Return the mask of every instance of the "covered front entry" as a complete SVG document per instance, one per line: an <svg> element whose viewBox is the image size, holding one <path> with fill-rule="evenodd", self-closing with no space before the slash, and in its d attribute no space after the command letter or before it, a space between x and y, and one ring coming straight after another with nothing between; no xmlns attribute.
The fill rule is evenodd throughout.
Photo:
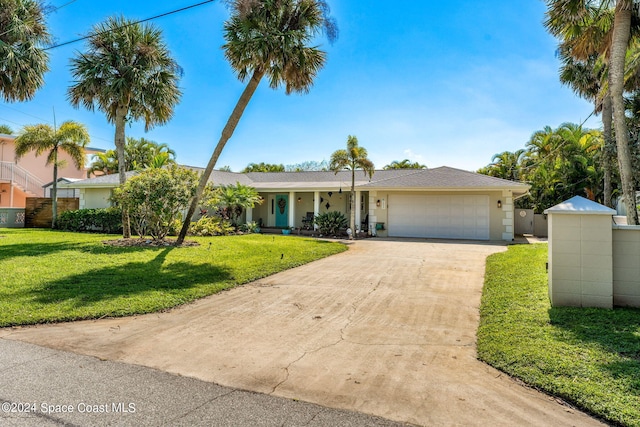
<svg viewBox="0 0 640 427"><path fill-rule="evenodd" d="M399 237L447 238L456 239L489 240L490 233L489 200L489 195L390 195L388 205L388 236Z"/></svg>
<svg viewBox="0 0 640 427"><path fill-rule="evenodd" d="M278 194L275 199L275 216L276 220L275 223L276 227L289 227L289 199L288 195Z"/></svg>

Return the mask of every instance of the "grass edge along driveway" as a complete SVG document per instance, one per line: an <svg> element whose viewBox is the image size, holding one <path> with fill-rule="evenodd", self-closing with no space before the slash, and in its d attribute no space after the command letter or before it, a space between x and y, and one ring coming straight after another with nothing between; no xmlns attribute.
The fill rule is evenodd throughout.
<svg viewBox="0 0 640 427"><path fill-rule="evenodd" d="M174 307L190 301L346 250L346 246L341 243L279 235L253 235L189 238L200 243L198 247L116 247L104 245L101 241L118 238L112 235L75 233L30 229L1 229L0 234L0 327L149 313Z"/></svg>
<svg viewBox="0 0 640 427"><path fill-rule="evenodd" d="M481 317L477 346L479 359L536 388L563 399L613 424L628 426L640 426L640 309L618 308L612 310L585 308L551 307L548 296L548 283L545 265L547 261L547 245L511 245L506 252L492 255L488 258L480 313Z"/></svg>

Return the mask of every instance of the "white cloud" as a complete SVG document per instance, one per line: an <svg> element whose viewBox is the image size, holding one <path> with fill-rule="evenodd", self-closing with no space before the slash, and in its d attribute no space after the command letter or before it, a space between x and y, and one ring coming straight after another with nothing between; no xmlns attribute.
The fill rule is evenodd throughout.
<svg viewBox="0 0 640 427"><path fill-rule="evenodd" d="M407 156L408 159L413 161L416 162L423 162L423 156L414 152L410 149L406 149L403 151L406 156Z"/></svg>

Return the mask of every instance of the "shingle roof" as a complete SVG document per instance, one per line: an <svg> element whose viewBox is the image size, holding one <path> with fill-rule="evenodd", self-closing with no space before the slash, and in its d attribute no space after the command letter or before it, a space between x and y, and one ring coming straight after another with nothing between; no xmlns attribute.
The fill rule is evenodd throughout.
<svg viewBox="0 0 640 427"><path fill-rule="evenodd" d="M64 183L72 183L77 182L83 180L80 178L61 177L57 179L57 181L59 184ZM53 184L53 181L50 182L41 186L44 188L50 186Z"/></svg>
<svg viewBox="0 0 640 427"><path fill-rule="evenodd" d="M365 187L386 188L436 188L441 189L488 188L506 188L519 189L525 191L530 187L523 183L506 180L485 175L449 167L439 167L434 169L413 170L412 173L400 176L377 180L361 186Z"/></svg>
<svg viewBox="0 0 640 427"><path fill-rule="evenodd" d="M351 172L346 170L337 173L330 171L279 172L269 172L265 173L257 172L248 173L247 175L253 182L253 186L260 189L278 189L295 188L318 189L340 187L346 187L351 185ZM359 186L367 184L381 178L387 178L401 176L411 172L407 170L383 170L375 171L372 178L361 170L357 170L355 176L355 185Z"/></svg>
<svg viewBox="0 0 640 427"><path fill-rule="evenodd" d="M356 171L356 187L371 189L377 188L382 189L411 188L416 189L484 189L488 188L503 189L511 189L521 192L527 191L529 186L519 182L515 182L448 167L441 167L432 169L413 170L409 169L389 170L376 170L371 178L360 170ZM328 171L282 172L252 172L247 174L214 170L209 180L217 185L226 185L239 183L252 186L258 190L295 189L322 189L351 186L351 172L346 170L336 173ZM64 187L106 187L115 186L119 183L118 174L112 174L89 179L70 184L65 184ZM187 167L200 173L203 168ZM133 176L137 172L127 172L128 177Z"/></svg>
<svg viewBox="0 0 640 427"><path fill-rule="evenodd" d="M90 187L116 187L119 183L119 174L115 174L103 175L96 177L79 181L72 183L65 184L61 184L60 187L71 188ZM135 171L130 171L126 173L127 179L139 173Z"/></svg>
<svg viewBox="0 0 640 427"><path fill-rule="evenodd" d="M119 174L109 174L83 180L73 183L63 185L64 187L79 188L106 187L116 187L119 183ZM244 174L220 171L213 171L209 181L219 185L224 185L235 184L239 182L245 185L251 185L254 183ZM202 168L185 166L187 168L200 173L205 169ZM128 179L129 178L139 173L135 171L130 171L126 173Z"/></svg>

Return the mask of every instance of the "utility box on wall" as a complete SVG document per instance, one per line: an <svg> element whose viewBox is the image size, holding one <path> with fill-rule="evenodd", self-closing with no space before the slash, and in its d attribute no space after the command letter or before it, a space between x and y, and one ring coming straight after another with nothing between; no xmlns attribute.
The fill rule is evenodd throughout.
<svg viewBox="0 0 640 427"><path fill-rule="evenodd" d="M544 211L548 215L549 247L549 266L548 273L549 295L552 306L568 306L613 308L613 270L612 217L616 212L612 209L581 197L577 196Z"/></svg>

